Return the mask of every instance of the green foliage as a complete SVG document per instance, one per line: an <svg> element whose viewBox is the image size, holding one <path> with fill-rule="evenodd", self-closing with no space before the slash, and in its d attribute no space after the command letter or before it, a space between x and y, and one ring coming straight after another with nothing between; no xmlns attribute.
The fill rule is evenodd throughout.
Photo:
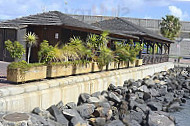
<svg viewBox="0 0 190 126"><path fill-rule="evenodd" d="M98 57L97 61L100 68L102 68L102 67L107 65L114 60L113 52L108 48L104 46L105 47L101 47L100 50L100 55Z"/></svg>
<svg viewBox="0 0 190 126"><path fill-rule="evenodd" d="M12 42L10 40L6 40L8 41L5 41L5 47L9 52L12 58L14 58L16 62L19 58L20 60L25 53L25 50L23 46L24 45L21 45L18 41Z"/></svg>
<svg viewBox="0 0 190 126"><path fill-rule="evenodd" d="M34 67L42 66L45 64L38 63L34 63L30 64L32 63L29 64L25 61L23 60L19 62L12 62L12 63L8 65L8 69L19 69L21 73L22 74L23 74L31 68Z"/></svg>
<svg viewBox="0 0 190 126"><path fill-rule="evenodd" d="M30 32L26 34L25 35L24 37L26 42L29 46L32 46L37 44L37 37L35 33Z"/></svg>
<svg viewBox="0 0 190 126"><path fill-rule="evenodd" d="M172 15L166 15L166 17L164 18L162 18L162 22L160 23L161 27L160 31L163 36L172 40L174 40L176 36L177 38L180 32L181 26L179 19L179 18L176 17Z"/></svg>
<svg viewBox="0 0 190 126"><path fill-rule="evenodd" d="M28 62L29 63L30 56L31 50L31 48L32 46L37 44L37 37L35 33L30 32L26 34L25 34L24 38L28 47L28 60L27 58Z"/></svg>
<svg viewBox="0 0 190 126"><path fill-rule="evenodd" d="M114 53L115 53L115 57L117 61L129 61L130 54L129 51L129 46L124 44L124 42L120 43L122 42L116 42L115 41L116 49Z"/></svg>
<svg viewBox="0 0 190 126"><path fill-rule="evenodd" d="M78 59L83 60L88 58L91 57L92 53L90 49L87 49L84 45L82 41L79 37L74 37L70 39L70 43L69 43L64 46L63 45L62 51L63 49L63 54L64 54L66 58L73 60L77 60Z"/></svg>
<svg viewBox="0 0 190 126"><path fill-rule="evenodd" d="M114 52L116 60L119 61L127 61L134 62L134 61L141 50L142 48L142 46L138 44L137 43L135 47L134 44L133 40L130 40L129 44L125 44L125 42L115 42L116 48L115 52Z"/></svg>
<svg viewBox="0 0 190 126"><path fill-rule="evenodd" d="M38 52L39 62L46 63L50 63L55 57L56 56L54 47L50 45L49 45L48 41L44 40L40 45L40 51Z"/></svg>

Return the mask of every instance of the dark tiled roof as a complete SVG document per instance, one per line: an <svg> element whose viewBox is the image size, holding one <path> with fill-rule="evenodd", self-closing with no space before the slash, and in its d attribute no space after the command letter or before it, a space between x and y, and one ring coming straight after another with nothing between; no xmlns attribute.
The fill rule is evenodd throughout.
<svg viewBox="0 0 190 126"><path fill-rule="evenodd" d="M129 21L123 18L113 18L115 19L111 19L102 21L95 23L91 24L98 27L104 30L115 30L121 32L119 33L124 33L133 35L141 37L139 36L145 36L156 39L161 40L168 42L174 42L170 40L169 39L162 36L158 34L154 33L151 31L147 29L132 23L132 22Z"/></svg>
<svg viewBox="0 0 190 126"><path fill-rule="evenodd" d="M20 18L17 18L12 20L8 20L0 23L0 28L16 28L16 29L23 26L30 25L61 25L75 27L79 28L88 29L99 31L104 31L101 28L93 26L93 25L85 23L74 18L66 14L64 14L58 11L49 11L51 12L39 13L41 14L32 15ZM110 31L110 33L117 35L123 36L131 38L135 38L137 39L139 38L128 34L126 34L122 33L116 30L112 30L114 31Z"/></svg>
<svg viewBox="0 0 190 126"><path fill-rule="evenodd" d="M62 25L76 27L90 29L96 30L100 30L100 29L89 24L83 23L85 22L80 21L69 16L58 11L49 11L51 12L46 12L34 15L27 16L25 17L17 18L12 20L8 20L0 23L0 27L14 27L16 28L22 25Z"/></svg>

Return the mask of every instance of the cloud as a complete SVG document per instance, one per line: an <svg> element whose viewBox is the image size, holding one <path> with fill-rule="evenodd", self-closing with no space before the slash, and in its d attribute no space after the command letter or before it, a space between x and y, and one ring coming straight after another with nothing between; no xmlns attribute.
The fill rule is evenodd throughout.
<svg viewBox="0 0 190 126"><path fill-rule="evenodd" d="M170 14L175 16L179 18L181 19L179 20L185 20L183 19L189 18L189 16L187 12L183 12L180 8L178 8L175 6L169 6L169 8Z"/></svg>

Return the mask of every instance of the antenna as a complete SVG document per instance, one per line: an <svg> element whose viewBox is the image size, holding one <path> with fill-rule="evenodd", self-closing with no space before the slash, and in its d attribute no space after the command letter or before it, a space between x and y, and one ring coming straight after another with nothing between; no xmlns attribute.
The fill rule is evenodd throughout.
<svg viewBox="0 0 190 126"><path fill-rule="evenodd" d="M46 6L45 5L40 8L42 8L42 12L46 12Z"/></svg>

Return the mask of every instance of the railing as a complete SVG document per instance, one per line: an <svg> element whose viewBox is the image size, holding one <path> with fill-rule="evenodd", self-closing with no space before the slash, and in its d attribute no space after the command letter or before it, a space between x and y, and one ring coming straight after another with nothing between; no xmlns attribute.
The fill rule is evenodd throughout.
<svg viewBox="0 0 190 126"><path fill-rule="evenodd" d="M165 62L168 62L169 58L170 57L166 54L161 55L157 54L152 55L154 54L142 54L143 64L146 64L144 65L149 64L153 64Z"/></svg>

